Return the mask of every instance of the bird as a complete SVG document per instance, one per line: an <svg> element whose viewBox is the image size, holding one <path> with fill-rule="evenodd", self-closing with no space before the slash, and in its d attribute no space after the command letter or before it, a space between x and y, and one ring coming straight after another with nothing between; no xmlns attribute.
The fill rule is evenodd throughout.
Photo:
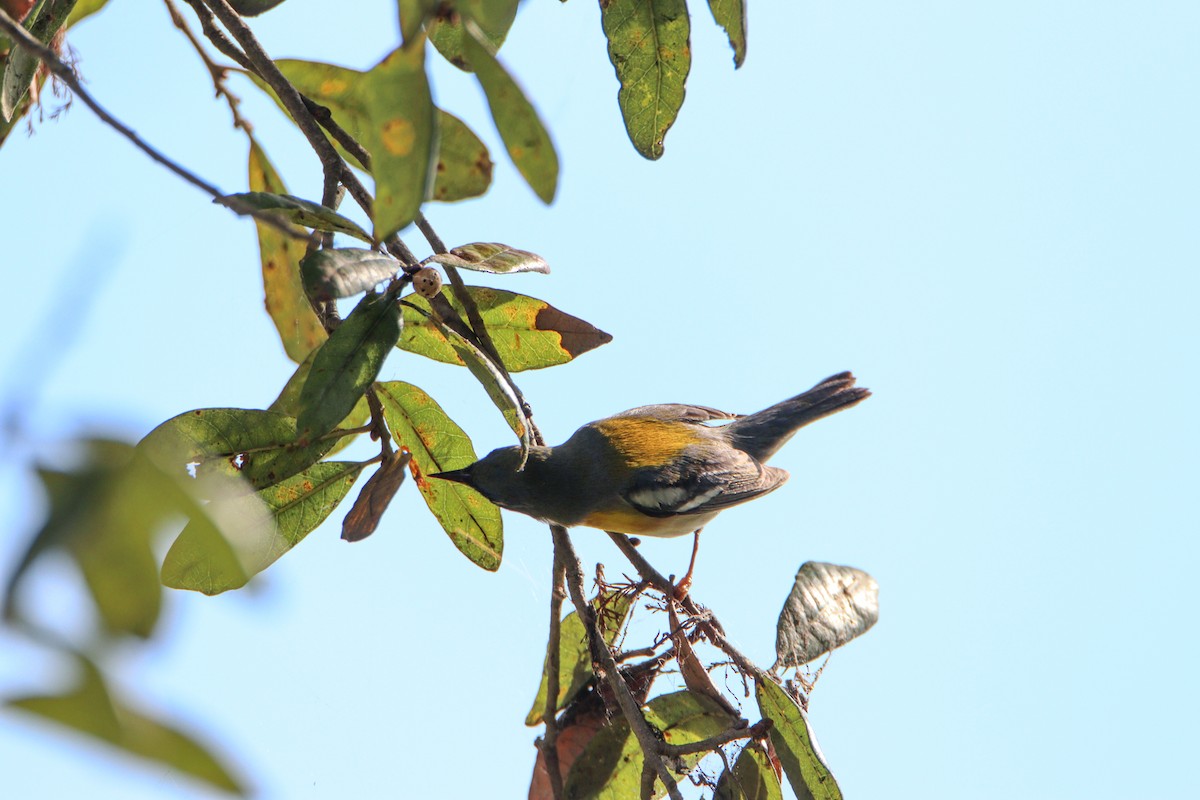
<svg viewBox="0 0 1200 800"><path fill-rule="evenodd" d="M685 595L694 567L700 531L722 511L775 491L790 477L786 470L765 463L802 427L860 403L870 395L849 371L828 377L806 392L744 417L701 405L665 404L641 406L582 426L561 446L531 446L525 459L519 446L499 448L464 468L435 473L430 476L466 485L500 507L568 528L582 526L633 536L672 537L695 533L691 565L680 585Z"/></svg>

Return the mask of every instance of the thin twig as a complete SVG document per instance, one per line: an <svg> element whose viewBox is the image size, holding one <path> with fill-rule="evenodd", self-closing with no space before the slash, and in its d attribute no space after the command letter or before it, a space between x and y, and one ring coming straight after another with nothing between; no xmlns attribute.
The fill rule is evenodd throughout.
<svg viewBox="0 0 1200 800"><path fill-rule="evenodd" d="M230 91L226 85L227 69L213 61L199 39L193 32L172 0L164 0L173 23L185 36L204 64L210 75L217 96L225 99L230 109L235 127L242 130L252 137L253 129L249 122L242 117L239 110L241 99Z"/></svg>
<svg viewBox="0 0 1200 800"><path fill-rule="evenodd" d="M712 613L700 607L689 593L680 603L688 613L697 618L699 624L711 642L728 655L740 670L758 679L765 677L765 672L744 655L726 638L723 627ZM608 531L609 537L629 560L644 580L669 598L674 594L674 585L653 567L629 541L624 534Z"/></svg>
<svg viewBox="0 0 1200 800"><path fill-rule="evenodd" d="M226 195L220 189L171 159L148 143L130 128L113 116L99 104L83 86L71 68L61 61L55 52L34 38L6 12L0 8L0 30L7 34L14 44L30 52L41 60L49 71L57 77L105 123L123 136L153 160L187 182L215 199L223 199ZM262 221L292 238L304 238L285 220L277 215L252 209L240 203L224 200L221 204L241 216L249 216Z"/></svg>

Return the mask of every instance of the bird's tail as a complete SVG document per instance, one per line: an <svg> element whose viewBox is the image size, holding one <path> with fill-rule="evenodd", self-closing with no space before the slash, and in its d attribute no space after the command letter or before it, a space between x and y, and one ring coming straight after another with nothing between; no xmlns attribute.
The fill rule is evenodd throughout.
<svg viewBox="0 0 1200 800"><path fill-rule="evenodd" d="M726 428L734 445L760 461L765 461L776 452L803 426L855 405L871 395L869 390L854 386L856 379L850 372L843 372L828 378L806 392L761 411L735 420Z"/></svg>

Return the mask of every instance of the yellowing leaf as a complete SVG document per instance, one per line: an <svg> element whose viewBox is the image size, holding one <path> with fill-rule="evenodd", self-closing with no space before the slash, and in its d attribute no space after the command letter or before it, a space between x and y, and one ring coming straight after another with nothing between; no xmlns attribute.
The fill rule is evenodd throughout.
<svg viewBox="0 0 1200 800"><path fill-rule="evenodd" d="M433 177L436 121L435 111L425 70L424 43L417 41L392 53L358 80L356 93L365 115L361 130L361 142L371 154L372 173L375 178L374 237L381 241L410 223L415 217L430 191Z"/></svg>
<svg viewBox="0 0 1200 800"><path fill-rule="evenodd" d="M469 286L468 291L478 307L486 327L508 371L513 372L547 367L565 363L588 351L611 341L609 334L538 299L497 289ZM405 300L421 310L407 307L403 308L404 328L398 347L446 363L463 364L462 358L429 317L429 303L423 297L411 296ZM442 293L461 316L462 309L448 289Z"/></svg>
<svg viewBox="0 0 1200 800"><path fill-rule="evenodd" d="M476 492L461 484L427 477L433 473L464 467L476 461L476 454L467 434L449 418L433 398L417 387L400 381L378 383L376 389L387 422L396 441L408 449L412 456L410 467L421 495L456 547L473 562L492 572L500 566L503 549L503 533L499 509Z"/></svg>
<svg viewBox="0 0 1200 800"><path fill-rule="evenodd" d="M287 236L271 226L256 220L259 244L266 308L274 323L288 357L299 363L328 337L304 291L300 278L299 263L305 252L304 241ZM285 195L286 188L258 143L252 142L249 157L249 186L252 191ZM297 233L304 234L304 229L296 228Z"/></svg>

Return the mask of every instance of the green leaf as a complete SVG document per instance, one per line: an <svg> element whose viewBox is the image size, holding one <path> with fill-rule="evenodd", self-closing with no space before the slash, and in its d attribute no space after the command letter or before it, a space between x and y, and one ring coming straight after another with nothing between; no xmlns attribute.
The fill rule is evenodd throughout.
<svg viewBox="0 0 1200 800"><path fill-rule="evenodd" d="M449 202L482 195L490 185L492 177L492 163L487 148L465 123L447 112L436 109L436 124L438 142L434 181L430 199ZM364 131L369 126L367 106L356 92L364 73L338 66L317 62L284 59L276 62L281 71L301 93L329 109L335 121L356 140L365 144ZM247 75L262 89L279 102L269 87L256 76ZM334 142L343 156L356 166L368 168Z"/></svg>
<svg viewBox="0 0 1200 800"><path fill-rule="evenodd" d="M863 634L877 622L879 614L878 583L866 572L850 567L811 561L801 565L777 623L776 666L780 669L807 663Z"/></svg>
<svg viewBox="0 0 1200 800"><path fill-rule="evenodd" d="M17 116L21 102L29 91L32 80L41 60L25 49L14 46L4 63L4 71L0 84L0 119L9 123ZM25 20L24 26L31 36L44 44L48 44L63 27L78 0L46 0L39 10L34 9L37 17Z"/></svg>
<svg viewBox="0 0 1200 800"><path fill-rule="evenodd" d="M564 796L570 800L617 800L639 797L643 758L641 747L624 719L620 717L599 732L588 744L569 772L564 788ZM732 724L732 718L711 700L683 691L656 697L645 706L646 720L661 731L666 742L677 745L696 742L723 732ZM705 753L685 755L680 760L689 770L702 759ZM656 778L654 797L659 797L667 792Z"/></svg>
<svg viewBox="0 0 1200 800"><path fill-rule="evenodd" d="M396 50L357 81L356 93L367 116L361 130L361 142L371 154L373 175L376 183L375 200L373 208L374 236L376 240L386 239L412 221L431 190L433 179L436 118L425 67L424 43L418 41L407 47Z"/></svg>
<svg viewBox="0 0 1200 800"><path fill-rule="evenodd" d="M397 343L401 328L400 309L390 293L380 295L370 294L364 297L352 312L334 331L315 357L308 377L301 391L297 426L301 440L309 441L330 431L350 414L368 386L375 380L390 350Z"/></svg>
<svg viewBox="0 0 1200 800"><path fill-rule="evenodd" d="M439 0L398 0L397 7L403 43L407 45L413 41L419 34L422 27L431 16L437 7Z"/></svg>
<svg viewBox="0 0 1200 800"><path fill-rule="evenodd" d="M485 36L493 53L501 47L515 18L519 0L456 0L443 6L427 26L428 37L447 61L464 71L473 71L469 58L464 52L464 43L469 37L464 28L464 23L470 19Z"/></svg>
<svg viewBox="0 0 1200 800"><path fill-rule="evenodd" d="M555 708L560 710L566 707L594 676L586 629L574 610L561 621L558 647L559 651L558 692ZM604 593L593 600L592 604L598 615L606 642L610 647L623 629L632 608L633 598L631 594L614 591ZM532 726L542 723L545 712L549 680L549 653L544 663L541 681L534 701L525 721L525 725Z"/></svg>
<svg viewBox="0 0 1200 800"><path fill-rule="evenodd" d="M456 117L438 109L437 119L438 139L437 159L431 200L450 202L480 196L486 192L492 181L493 163L487 148L468 126Z"/></svg>
<svg viewBox="0 0 1200 800"><path fill-rule="evenodd" d="M511 372L543 368L565 363L586 352L611 341L611 336L586 322L557 309L542 300L488 287L467 286L467 291L475 302L506 369ZM446 363L462 365L464 361L449 339L428 316L430 307L426 298L410 296L404 309L404 331L398 346L402 349ZM442 293L462 317L463 310L449 290Z"/></svg>
<svg viewBox="0 0 1200 800"><path fill-rule="evenodd" d="M727 771L723 772L718 782L714 795L713 800L783 800L781 784L772 767L767 752L756 742L752 742L742 750L731 772Z"/></svg>
<svg viewBox="0 0 1200 800"><path fill-rule="evenodd" d="M371 237L355 222L320 204L290 195L256 191L227 195L213 202L240 210L248 209L274 212L290 221L312 229L346 234L367 242L371 242Z"/></svg>
<svg viewBox="0 0 1200 800"><path fill-rule="evenodd" d="M525 423L520 400L503 372L479 348L456 331L445 326L439 326L438 331L448 340L460 363L464 364L484 389L520 441L523 460L526 456L531 445L530 433Z"/></svg>
<svg viewBox="0 0 1200 800"><path fill-rule="evenodd" d="M756 696L760 712L774 723L769 735L790 785L800 800L841 800L842 794L819 749L804 712L781 687L769 678L763 677L756 680Z"/></svg>
<svg viewBox="0 0 1200 800"><path fill-rule="evenodd" d="M6 705L83 733L107 743L127 753L169 767L221 790L241 796L249 794L246 786L212 753L188 734L135 709L109 691L99 670L89 661L80 656L81 676L77 686L61 694L30 696L7 700Z"/></svg>
<svg viewBox="0 0 1200 800"><path fill-rule="evenodd" d="M304 361L299 364L291 377L287 381L277 398L268 406L268 410L294 417L300 411L300 393L306 381L317 352L315 349ZM338 429L352 429L362 427L370 417L369 406L365 397L358 401L351 413L338 425ZM331 455L340 451L353 442L357 435L348 435L338 438L333 446L324 455Z"/></svg>
<svg viewBox="0 0 1200 800"><path fill-rule="evenodd" d="M463 38L464 51L487 98L493 119L513 163L529 185L543 202L549 204L555 197L559 169L558 158L552 141L536 111L517 84L489 50L488 46L480 42L475 28L467 26L471 34Z"/></svg>
<svg viewBox="0 0 1200 800"><path fill-rule="evenodd" d="M744 62L746 51L746 8L744 0L707 0L715 21L726 33L731 47L734 53L735 68L739 68Z"/></svg>
<svg viewBox="0 0 1200 800"><path fill-rule="evenodd" d="M256 489L268 486L296 474L318 461L334 444L333 438L303 444L297 443L297 422L293 417L270 411L228 408L213 408L189 411L167 420L152 431L139 443L138 448L164 471L179 478L189 478L195 473L194 489L203 496L230 490L240 478Z"/></svg>
<svg viewBox="0 0 1200 800"><path fill-rule="evenodd" d="M476 461L475 451L465 432L447 416L435 400L419 388L403 382L393 381L378 384L376 389L388 425L395 439L411 452L415 482L423 498L456 547L473 562L492 572L500 566L503 549L503 532L499 509L476 492L460 484L442 480L429 481L425 475L464 467Z"/></svg>
<svg viewBox="0 0 1200 800"><path fill-rule="evenodd" d="M375 251L355 248L321 249L301 260L300 267L303 284L310 297L318 301L347 297L366 292L381 283L395 277L401 266L395 259Z"/></svg>
<svg viewBox="0 0 1200 800"><path fill-rule="evenodd" d="M630 139L640 154L649 159L658 159L663 153L663 138L674 122L684 99L684 87L690 67L689 18L685 0L608 0L601 3L603 29L608 41L609 56L621 85L618 101Z"/></svg>
<svg viewBox="0 0 1200 800"><path fill-rule="evenodd" d="M298 265L305 252L303 242L286 235L271 226L256 219L266 307L279 334L287 355L298 363L327 339L327 335L303 289ZM256 142L252 141L248 161L249 186L254 192L286 194L286 188L264 152ZM304 233L303 229L297 228L297 233Z"/></svg>
<svg viewBox="0 0 1200 800"><path fill-rule="evenodd" d="M517 249L500 243L474 243L453 248L448 253L432 255L422 263L432 262L448 266L496 274L527 272L550 273L550 268L543 258L531 252Z"/></svg>
<svg viewBox="0 0 1200 800"><path fill-rule="evenodd" d="M190 524L182 531L169 550L162 566L162 583L172 588L193 590L212 595L243 586L251 577L269 566L298 543L328 517L349 491L362 469L362 464L349 462L322 462L260 492L212 502L207 508L210 516L220 528L224 543Z"/></svg>

